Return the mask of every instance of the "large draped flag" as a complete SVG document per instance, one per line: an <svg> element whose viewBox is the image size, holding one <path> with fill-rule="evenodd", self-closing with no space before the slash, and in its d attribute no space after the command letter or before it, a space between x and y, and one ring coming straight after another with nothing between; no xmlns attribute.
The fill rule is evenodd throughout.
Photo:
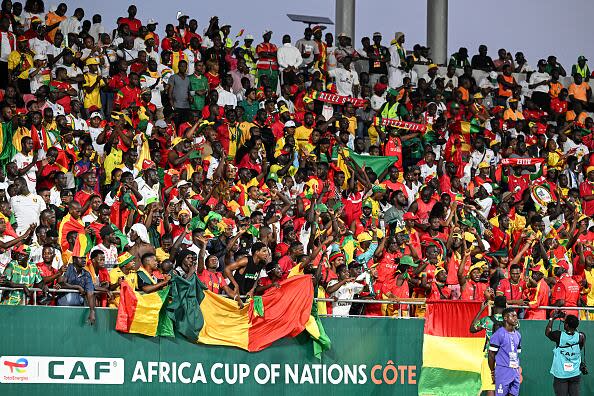
<svg viewBox="0 0 594 396"><path fill-rule="evenodd" d="M481 302L467 301L436 301L427 303L427 311L425 320L423 350L423 363L418 388L420 396L476 396L481 390L481 364L484 358L483 350L485 341L484 331L473 334L469 332L470 325L474 317L481 307Z"/></svg>
<svg viewBox="0 0 594 396"><path fill-rule="evenodd" d="M313 286L311 276L305 275L290 278L280 282L280 288L269 288L263 296L254 298L241 308L236 301L210 292L194 275L188 279L177 276L172 277L171 294L172 301L167 308L168 317L174 322L176 330L193 342L214 345L233 346L252 352L260 351L279 339L285 337L295 337L305 329L315 341L314 350L317 357L324 350L329 348L330 342L319 321L311 315L313 302Z"/></svg>
<svg viewBox="0 0 594 396"><path fill-rule="evenodd" d="M170 287L168 286L156 292L146 294L135 291L126 281L122 281L120 288L120 299L116 323L116 330L121 332L130 333L136 333L151 336L174 336L172 323L165 311L164 306L166 303Z"/></svg>

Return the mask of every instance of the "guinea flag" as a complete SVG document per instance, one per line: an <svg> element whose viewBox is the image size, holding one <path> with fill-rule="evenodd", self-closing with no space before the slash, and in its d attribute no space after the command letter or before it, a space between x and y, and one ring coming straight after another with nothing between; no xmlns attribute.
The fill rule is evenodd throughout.
<svg viewBox="0 0 594 396"><path fill-rule="evenodd" d="M164 307L166 304L169 293L169 286L156 292L146 294L137 292L125 281L122 281L120 288L120 299L116 323L116 330L125 333L136 333L151 336L174 336L172 323L166 314Z"/></svg>
<svg viewBox="0 0 594 396"><path fill-rule="evenodd" d="M67 250L70 248L67 240L67 236L70 232L74 231L80 234L85 234L86 232L84 224L81 219L74 219L68 212L64 217L60 223L58 228L58 232L59 242L63 250Z"/></svg>
<svg viewBox="0 0 594 396"><path fill-rule="evenodd" d="M425 321L423 347L423 363L418 388L420 396L476 396L481 391L481 365L484 358L483 350L485 341L484 332L474 333L469 332L470 325L474 317L481 307L481 302L455 300L457 301L442 301L428 302Z"/></svg>
<svg viewBox="0 0 594 396"><path fill-rule="evenodd" d="M319 322L311 315L313 302L313 285L311 275L296 276L280 282L280 288L273 287L267 290L264 295L253 298L241 308L236 301L211 292L194 276L187 279L175 275L172 279L172 302L167 308L169 318L173 320L176 330L194 342L212 345L234 346L252 352L260 351L279 339L285 337L295 337L305 329L317 343L313 345L316 355L329 346L329 340Z"/></svg>

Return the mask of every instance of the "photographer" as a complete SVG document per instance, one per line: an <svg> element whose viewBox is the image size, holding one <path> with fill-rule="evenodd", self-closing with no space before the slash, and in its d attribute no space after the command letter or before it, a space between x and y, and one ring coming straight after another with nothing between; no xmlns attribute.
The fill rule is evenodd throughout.
<svg viewBox="0 0 594 396"><path fill-rule="evenodd" d="M545 335L552 341L556 343L556 347L553 351L553 360L550 373L554 376L553 387L556 396L575 396L579 395L581 374L587 374L587 368L581 357L581 350L585 348L586 337L584 333L576 331L579 325L579 319L573 315L566 315L561 311L556 311L548 321L545 331ZM564 327L563 331L559 330L552 331L553 323L555 319L564 319Z"/></svg>

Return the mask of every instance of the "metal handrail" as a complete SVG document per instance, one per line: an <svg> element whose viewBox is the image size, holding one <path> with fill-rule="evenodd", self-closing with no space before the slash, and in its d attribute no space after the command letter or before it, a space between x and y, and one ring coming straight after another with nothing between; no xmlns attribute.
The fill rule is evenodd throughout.
<svg viewBox="0 0 594 396"><path fill-rule="evenodd" d="M337 299L337 300L330 298L316 298L315 300L319 302L340 302L349 303L372 304L392 304L413 305L417 306L426 305L426 299L414 298L408 298L388 300L362 299ZM594 307L572 307L540 306L534 309L555 310L567 310L590 311L594 311ZM55 293L79 293L79 291L75 289L55 289L51 288L47 291ZM13 288L0 286L0 291L22 291L22 288ZM508 305L509 308L525 309L529 307L526 306L516 305ZM40 292L43 290L39 288L28 288L28 290L35 292ZM107 292L101 291L94 291L95 294L104 294ZM37 293L33 293L35 305ZM112 291L111 294L119 294L119 291Z"/></svg>
<svg viewBox="0 0 594 396"><path fill-rule="evenodd" d="M47 292L58 293L81 293L76 289L67 289L63 288L57 289L53 288L49 288ZM44 291L40 288L27 287L27 289L34 292L32 297L33 301L33 305L37 305L37 296L38 292ZM15 288L0 286L0 291L23 291L23 289L19 287ZM21 305L27 305L28 296L25 295L25 300L24 298ZM105 294L108 292L94 290L94 294ZM111 291L111 293L119 295L120 291Z"/></svg>

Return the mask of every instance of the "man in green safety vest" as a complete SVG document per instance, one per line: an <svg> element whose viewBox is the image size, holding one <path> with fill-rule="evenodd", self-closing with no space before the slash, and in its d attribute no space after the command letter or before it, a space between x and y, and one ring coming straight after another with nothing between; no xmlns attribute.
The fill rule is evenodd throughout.
<svg viewBox="0 0 594 396"><path fill-rule="evenodd" d="M585 56L582 55L577 58L577 64L572 65L572 70L571 75L573 75L577 74L581 75L584 82L588 82L591 74L588 66L586 62L588 61Z"/></svg>

